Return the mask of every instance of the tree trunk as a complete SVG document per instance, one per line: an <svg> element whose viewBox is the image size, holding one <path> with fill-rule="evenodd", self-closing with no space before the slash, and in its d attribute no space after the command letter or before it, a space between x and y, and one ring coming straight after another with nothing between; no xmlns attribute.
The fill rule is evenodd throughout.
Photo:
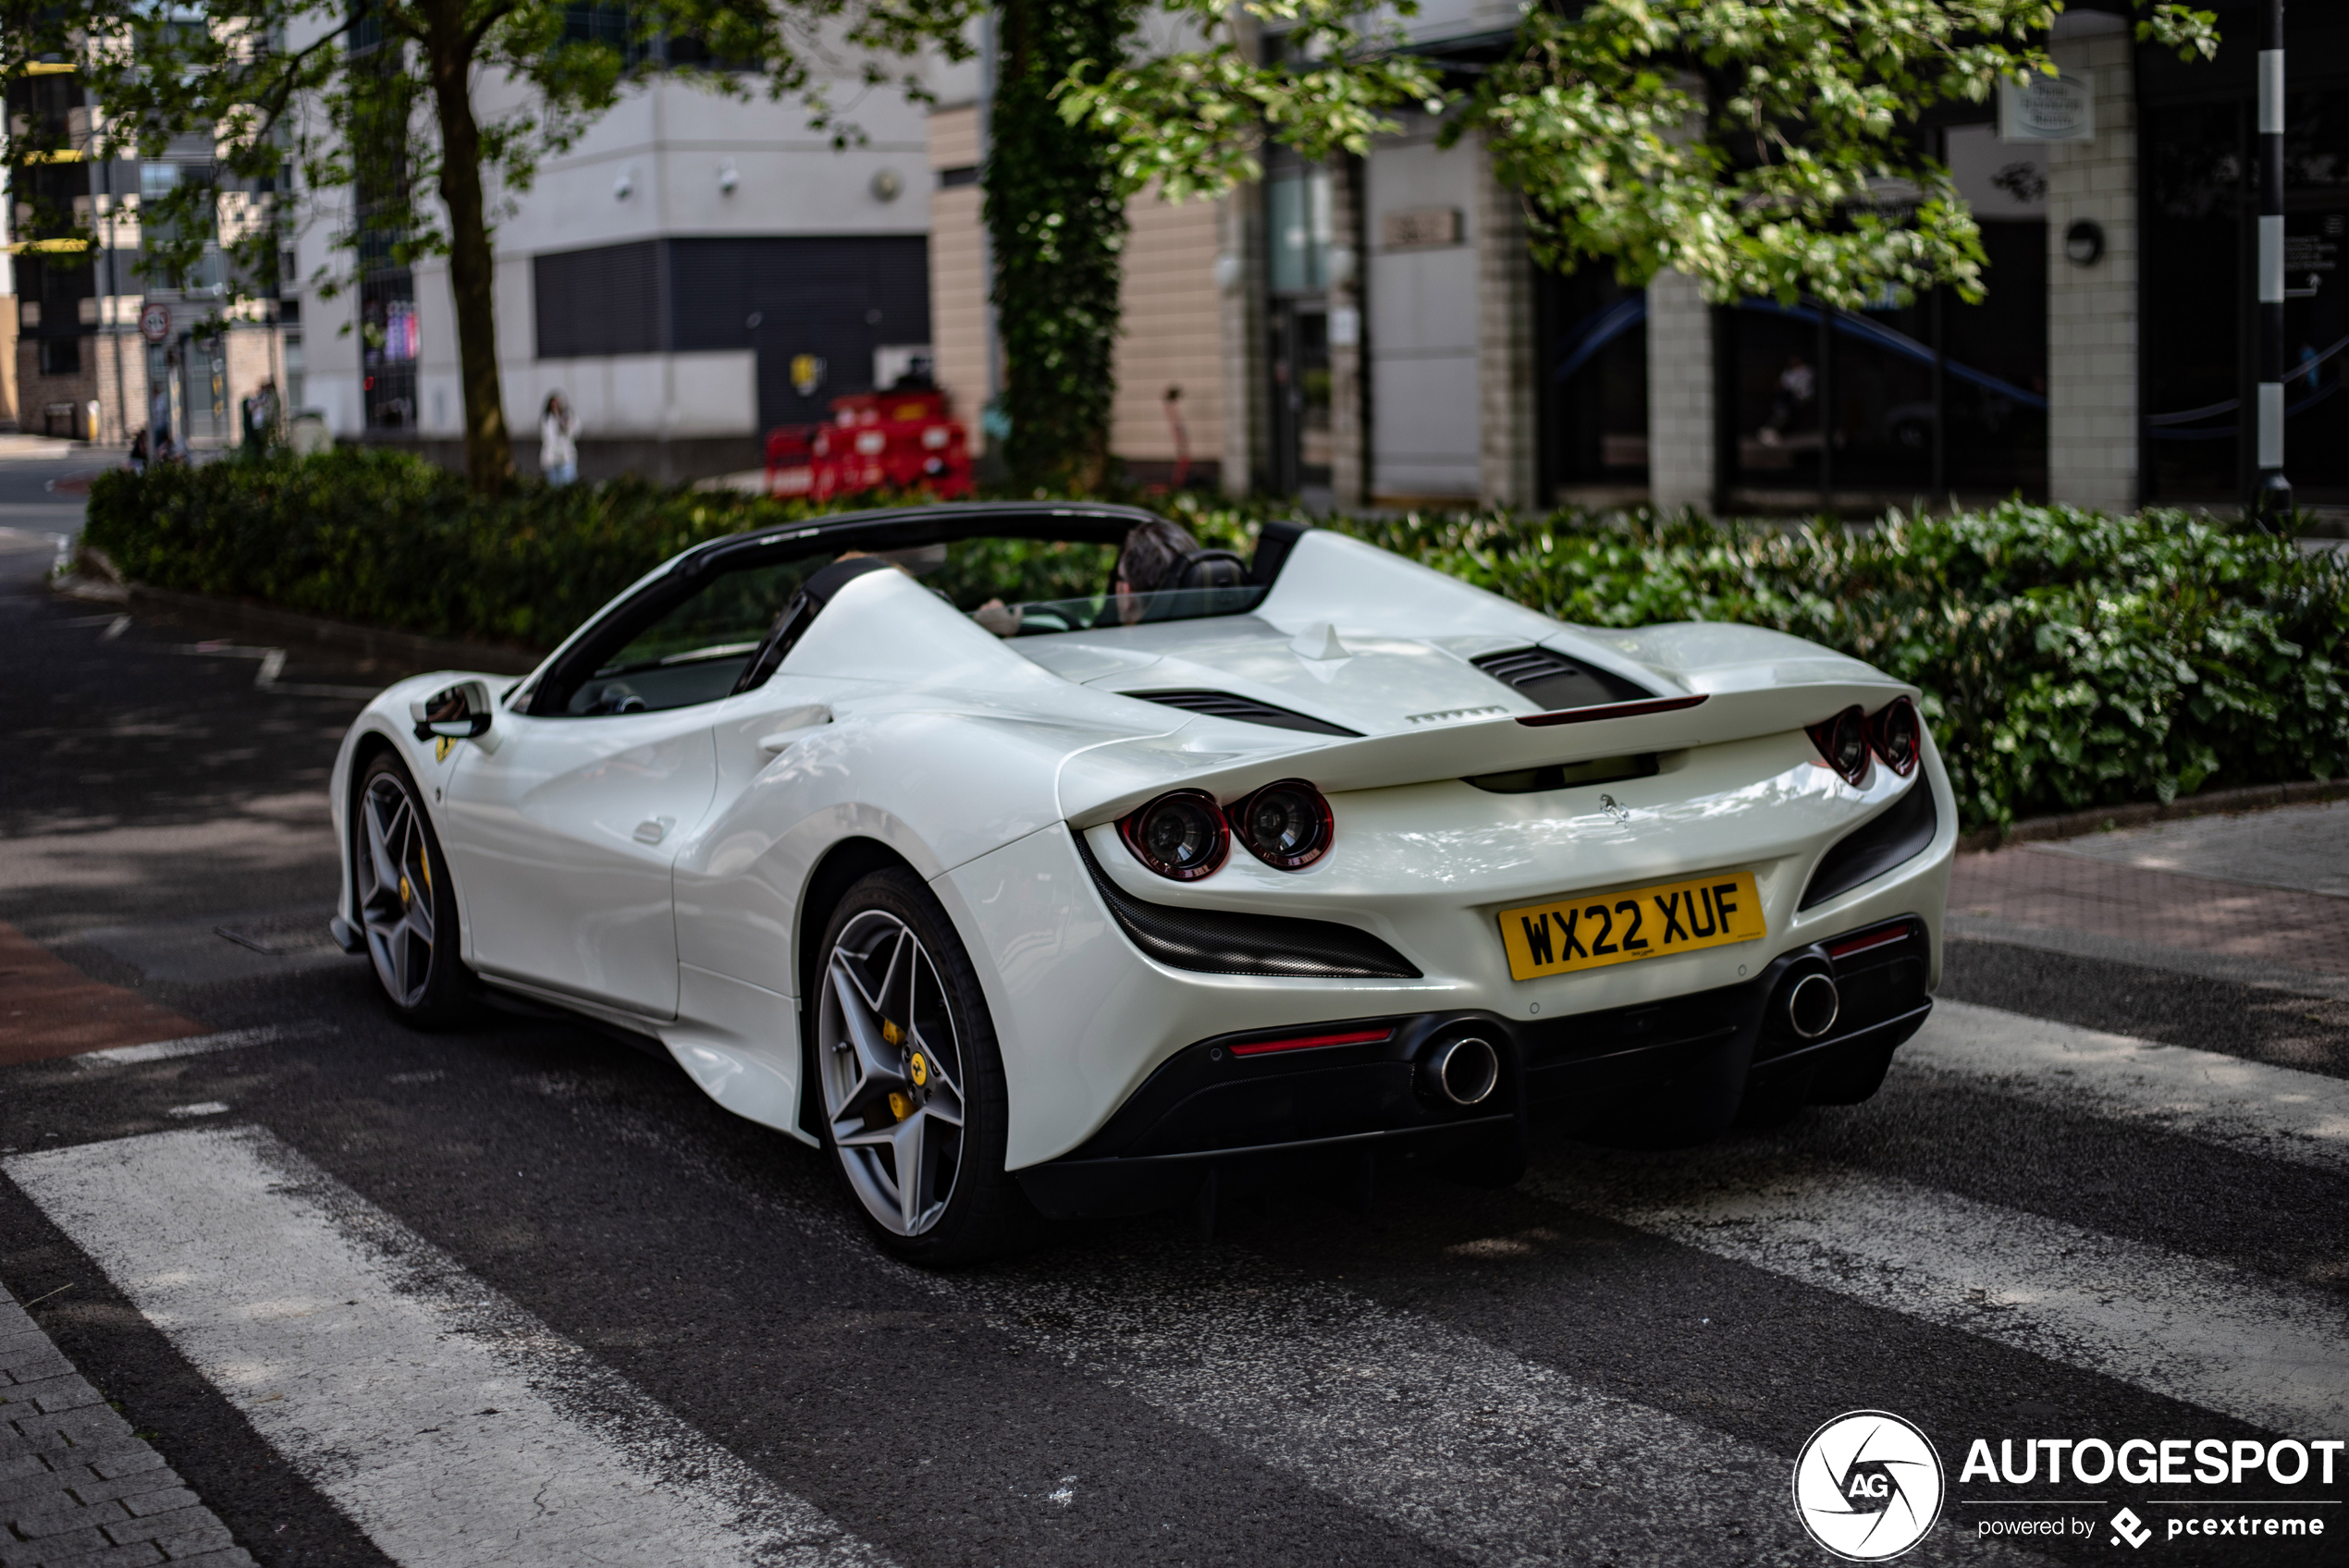
<svg viewBox="0 0 2349 1568"><path fill-rule="evenodd" d="M487 226L480 165L480 133L469 92L473 49L467 38L462 0L431 0L422 6L427 67L435 95L440 142L438 186L449 227L449 279L455 305L464 413L468 484L475 493L490 496L500 493L513 476L511 443L504 414L497 355L494 290L495 258Z"/></svg>
<svg viewBox="0 0 2349 1568"><path fill-rule="evenodd" d="M984 179L984 210L996 266L993 291L1007 375L1004 402L1012 424L1004 452L1014 485L1023 492L1096 493L1110 478L1109 435L1113 404L1125 214L1115 182L1116 147L1100 132L1065 124L1050 92L1079 60L1122 61L1137 8L1135 0L1006 0L1001 9L1003 45L990 120L990 144Z"/></svg>

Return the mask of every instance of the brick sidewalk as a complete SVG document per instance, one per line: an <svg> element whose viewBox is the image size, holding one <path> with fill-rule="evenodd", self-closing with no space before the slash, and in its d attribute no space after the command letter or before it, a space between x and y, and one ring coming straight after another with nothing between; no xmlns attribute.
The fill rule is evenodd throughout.
<svg viewBox="0 0 2349 1568"><path fill-rule="evenodd" d="M218 1519L67 1360L14 1299L0 1290L0 1568L102 1568L165 1562L203 1564L208 1568L253 1568L252 1560Z"/></svg>
<svg viewBox="0 0 2349 1568"><path fill-rule="evenodd" d="M2016 926L2068 931L2264 962L2324 974L2349 975L2349 900L2152 870L2024 846L1957 857L1949 897L1951 914L1993 919Z"/></svg>
<svg viewBox="0 0 2349 1568"><path fill-rule="evenodd" d="M14 926L0 921L0 1065L28 1062L115 1047L185 1037L205 1034L205 1027L129 989L95 981L18 932Z"/></svg>

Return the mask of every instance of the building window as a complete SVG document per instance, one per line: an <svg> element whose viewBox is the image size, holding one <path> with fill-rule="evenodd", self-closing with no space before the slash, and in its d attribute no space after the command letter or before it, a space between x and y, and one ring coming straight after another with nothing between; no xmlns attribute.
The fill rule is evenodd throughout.
<svg viewBox="0 0 2349 1568"><path fill-rule="evenodd" d="M39 374L44 376L77 374L81 371L81 339L78 337L45 337L39 339L38 361Z"/></svg>
<svg viewBox="0 0 2349 1568"><path fill-rule="evenodd" d="M361 287L361 321L363 394L366 424L373 429L412 429L416 423L417 361L420 345L420 328L414 298L412 274L401 267L365 276Z"/></svg>
<svg viewBox="0 0 2349 1568"><path fill-rule="evenodd" d="M536 355L542 360L658 352L666 346L662 329L665 317L661 241L646 240L590 250L545 253L533 258L533 272Z"/></svg>
<svg viewBox="0 0 2349 1568"><path fill-rule="evenodd" d="M1319 291L1327 286L1327 258L1332 240L1330 175L1326 171L1315 169L1274 174L1266 183L1270 286L1274 294Z"/></svg>
<svg viewBox="0 0 2349 1568"><path fill-rule="evenodd" d="M1587 263L1569 276L1543 272L1538 284L1548 357L1541 396L1547 435L1546 456L1553 487L1638 486L1648 478L1647 338L1645 290L1621 284L1605 263Z"/></svg>

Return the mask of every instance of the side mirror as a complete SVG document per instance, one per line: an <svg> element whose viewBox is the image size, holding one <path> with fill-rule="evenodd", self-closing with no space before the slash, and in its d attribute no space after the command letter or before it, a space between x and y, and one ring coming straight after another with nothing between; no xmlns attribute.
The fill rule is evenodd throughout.
<svg viewBox="0 0 2349 1568"><path fill-rule="evenodd" d="M415 736L419 741L479 739L490 729L495 716L486 688L479 681L469 681L447 688L420 702L410 704Z"/></svg>

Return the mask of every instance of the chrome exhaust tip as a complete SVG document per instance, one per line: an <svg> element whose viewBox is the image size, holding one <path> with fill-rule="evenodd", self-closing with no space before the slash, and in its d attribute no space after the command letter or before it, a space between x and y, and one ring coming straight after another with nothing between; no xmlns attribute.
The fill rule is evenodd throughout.
<svg viewBox="0 0 2349 1568"><path fill-rule="evenodd" d="M1782 994L1779 1008L1780 1018L1788 1029L1801 1039L1816 1040L1827 1035L1833 1028L1839 1014L1839 993L1830 974L1815 971L1797 976Z"/></svg>
<svg viewBox="0 0 2349 1568"><path fill-rule="evenodd" d="M1422 1060L1418 1072L1422 1093L1431 1100L1460 1108L1473 1107L1490 1098L1498 1084L1500 1066L1498 1053L1489 1042L1474 1035L1440 1041Z"/></svg>

